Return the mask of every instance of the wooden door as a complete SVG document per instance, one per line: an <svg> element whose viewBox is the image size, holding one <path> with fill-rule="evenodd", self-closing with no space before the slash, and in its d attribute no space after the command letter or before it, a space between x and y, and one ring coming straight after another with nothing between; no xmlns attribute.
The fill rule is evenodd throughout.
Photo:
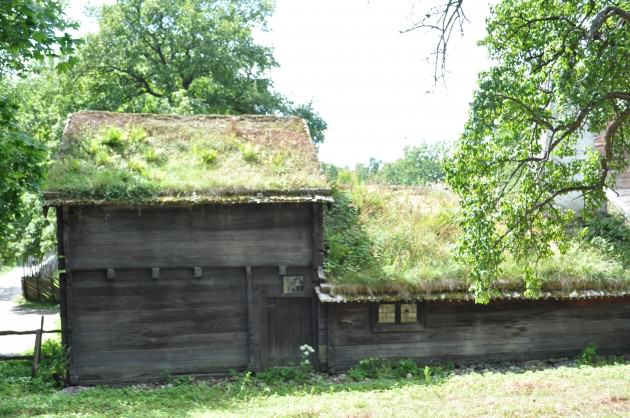
<svg viewBox="0 0 630 418"><path fill-rule="evenodd" d="M267 310L268 320L267 356L269 365L297 365L301 360L300 346L307 344L314 348L312 298L280 297L268 298Z"/></svg>

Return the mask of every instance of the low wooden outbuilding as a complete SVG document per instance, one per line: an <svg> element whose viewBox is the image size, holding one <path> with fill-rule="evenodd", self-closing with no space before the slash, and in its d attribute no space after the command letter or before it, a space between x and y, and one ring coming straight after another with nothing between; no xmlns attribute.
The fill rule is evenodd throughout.
<svg viewBox="0 0 630 418"><path fill-rule="evenodd" d="M334 196L333 210L326 215L327 239L331 251L327 254L328 282L316 286L322 314L326 319L320 341L326 341L327 364L329 371L342 372L365 358L398 359L414 359L420 364L449 362L481 362L542 359L577 355L592 342L602 354L630 354L630 272L621 259L577 234L568 240L566 253L555 251L549 260L541 261L538 266L539 293L527 294L521 267L516 260L508 259L502 266L504 271L494 284L496 292L489 304L476 304L466 279L466 268L454 260L459 231L457 220L459 208L456 197L444 187L393 187L357 185ZM371 246L371 258L366 255L365 246ZM348 235L356 236L358 242L352 242Z"/></svg>
<svg viewBox="0 0 630 418"><path fill-rule="evenodd" d="M353 292L345 296L342 288L324 285L317 290L327 316L327 364L330 371L339 372L346 370L364 358L399 359L412 359L421 364L443 364L447 362L476 362L517 361L577 356L588 344L594 344L600 354L624 354L630 352L630 295L608 295L604 292L588 292L562 297L547 295L540 299L530 301L517 292L506 293L484 306L465 297L445 294L429 298L425 295L358 295Z"/></svg>
<svg viewBox="0 0 630 418"><path fill-rule="evenodd" d="M51 169L46 195L48 205L57 209L59 254L61 258L61 312L64 341L70 352L69 373L70 384L93 384L156 380L168 375L225 373L231 370L256 369L299 361L299 345L318 347L316 299L313 290L323 263L322 205L332 199L320 171L315 149L303 119L268 116L178 116L123 114L102 112L81 112L69 116L58 158Z"/></svg>

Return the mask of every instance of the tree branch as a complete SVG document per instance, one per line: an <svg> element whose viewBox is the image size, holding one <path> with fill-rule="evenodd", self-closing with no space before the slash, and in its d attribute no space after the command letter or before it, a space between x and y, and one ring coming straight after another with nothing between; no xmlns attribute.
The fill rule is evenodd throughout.
<svg viewBox="0 0 630 418"><path fill-rule="evenodd" d="M600 33L600 29L609 18L615 15L619 16L625 23L630 23L630 13L627 11L617 6L608 5L595 15L592 21L591 26L589 30L587 39L590 41L597 39L599 39Z"/></svg>

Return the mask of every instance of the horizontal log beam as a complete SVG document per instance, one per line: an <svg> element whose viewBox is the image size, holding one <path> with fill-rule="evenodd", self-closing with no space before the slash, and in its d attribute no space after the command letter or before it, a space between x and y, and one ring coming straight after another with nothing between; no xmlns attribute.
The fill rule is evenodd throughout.
<svg viewBox="0 0 630 418"><path fill-rule="evenodd" d="M39 330L33 330L31 331L0 331L0 336L15 335L26 335L33 334L31 335L37 334L38 331L39 333ZM41 332L44 333L61 333L61 330L45 330Z"/></svg>

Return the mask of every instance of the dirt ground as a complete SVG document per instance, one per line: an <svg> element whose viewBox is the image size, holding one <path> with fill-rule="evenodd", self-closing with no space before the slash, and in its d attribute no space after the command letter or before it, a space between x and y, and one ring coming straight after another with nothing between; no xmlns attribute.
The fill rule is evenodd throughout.
<svg viewBox="0 0 630 418"><path fill-rule="evenodd" d="M59 329L60 324L59 317L59 311L57 307L51 308L35 308L18 304L17 301L21 294L21 268L15 268L11 270L0 274L0 331L21 331L38 329L40 325L41 316L44 316L44 330ZM26 351L33 349L35 339L35 335L19 335L15 336L0 336L0 354L4 355L13 354L20 354ZM44 340L48 338L52 338L55 334L44 334Z"/></svg>

